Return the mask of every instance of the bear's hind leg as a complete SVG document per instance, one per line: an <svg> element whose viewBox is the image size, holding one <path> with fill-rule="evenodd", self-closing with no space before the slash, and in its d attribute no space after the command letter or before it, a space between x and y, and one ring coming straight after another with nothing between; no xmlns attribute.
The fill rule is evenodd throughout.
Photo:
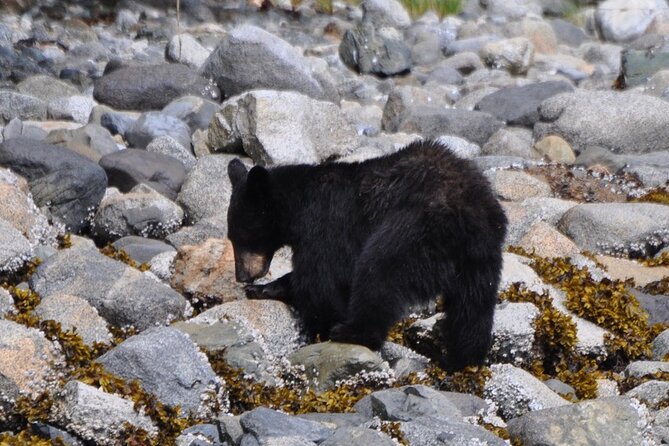
<svg viewBox="0 0 669 446"><path fill-rule="evenodd" d="M492 256L488 259L479 259L475 262L461 262L456 265L458 273L454 274L444 293L446 317L438 321L435 328L438 336L446 348L446 355L445 360L441 361L444 368L451 371L457 371L466 366L483 364L486 358L492 343L492 329L494 313L497 297L501 259Z"/></svg>
<svg viewBox="0 0 669 446"><path fill-rule="evenodd" d="M429 277L429 260L420 244L420 238L417 232L418 227L413 216L408 213L401 218L395 218L380 227L367 241L355 266L350 299L345 319L334 325L330 332L329 337L332 341L364 345L374 350L379 349L385 341L390 329L404 314L410 304L436 298L436 293Z"/></svg>

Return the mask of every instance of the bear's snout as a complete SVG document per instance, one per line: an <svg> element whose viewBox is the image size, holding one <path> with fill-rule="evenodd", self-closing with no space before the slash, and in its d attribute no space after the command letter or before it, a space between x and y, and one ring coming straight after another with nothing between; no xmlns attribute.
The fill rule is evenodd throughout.
<svg viewBox="0 0 669 446"><path fill-rule="evenodd" d="M245 253L235 254L235 269L236 281L244 283L252 283L253 281L266 275L269 269L269 259L262 254L250 253Z"/></svg>

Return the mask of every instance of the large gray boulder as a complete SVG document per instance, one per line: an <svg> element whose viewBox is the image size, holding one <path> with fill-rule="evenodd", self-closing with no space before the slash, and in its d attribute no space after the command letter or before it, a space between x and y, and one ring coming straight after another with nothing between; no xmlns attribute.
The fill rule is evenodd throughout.
<svg viewBox="0 0 669 446"><path fill-rule="evenodd" d="M384 129L391 132L417 133L427 138L436 138L443 135L459 136L482 146L498 130L505 125L489 114L484 112L445 108L438 106L409 106L392 122L387 120L388 126Z"/></svg>
<svg viewBox="0 0 669 446"><path fill-rule="evenodd" d="M110 372L127 380L138 380L144 390L154 394L163 403L173 407L180 406L186 413L190 411L196 413L202 409L203 403L202 398L206 392L218 392L218 380L208 361L186 334L172 327L156 327L128 339L100 357L97 361Z"/></svg>
<svg viewBox="0 0 669 446"><path fill-rule="evenodd" d="M640 253L654 252L656 248L669 240L669 206L649 203L587 203L576 205L564 214L559 223L558 228L577 243L581 249L597 252L621 253L628 250Z"/></svg>
<svg viewBox="0 0 669 446"><path fill-rule="evenodd" d="M576 404L531 412L509 421L508 428L511 438L527 446L553 445L594 446L606 446L610 445L631 446L647 444L644 431L648 423L644 418L638 404L626 397L610 397L584 401Z"/></svg>
<svg viewBox="0 0 669 446"><path fill-rule="evenodd" d="M225 36L200 69L201 75L214 80L227 98L254 89L294 90L320 100L338 101L338 95L329 81L321 74L314 72L310 63L299 50L280 38L258 27L251 25L243 25L234 29Z"/></svg>
<svg viewBox="0 0 669 446"><path fill-rule="evenodd" d="M573 88L570 84L564 81L547 81L516 87L504 88L484 97L475 107L474 109L489 113L510 125L518 125L532 127L539 118L538 108L543 101L559 93L572 92Z"/></svg>
<svg viewBox="0 0 669 446"><path fill-rule="evenodd" d="M220 92L217 87L201 76L194 70L184 65L178 64L162 64L156 65L120 67L106 74L96 81L94 89L94 98L99 102L121 110L137 110L144 111L161 109L174 99L186 95L194 95L214 100L220 100Z"/></svg>
<svg viewBox="0 0 669 446"><path fill-rule="evenodd" d="M534 136L536 141L550 134L556 134L562 137L577 151L582 151L591 146L601 146L618 153L643 153L662 150L669 150L669 102L651 96L638 94L633 92L623 93L608 91L584 91L580 90L573 93L566 93L553 96L542 103L539 110L540 120L534 127Z"/></svg>
<svg viewBox="0 0 669 446"><path fill-rule="evenodd" d="M315 164L332 158L350 154L357 145L356 131L338 107L330 102L316 100L299 92L286 91L256 90L231 98L222 104L221 109L214 115L209 130L209 142L211 147L228 152L243 147L244 151L257 163L265 165L307 163Z"/></svg>
<svg viewBox="0 0 669 446"><path fill-rule="evenodd" d="M54 418L65 428L69 431L75 433L80 437L93 443L108 446L116 445L122 442L121 437L128 425L145 430L151 438L156 435L157 431L150 418L145 415L137 413L133 408L133 402L116 395L107 393L90 385L77 381L69 381L57 397L53 410Z"/></svg>
<svg viewBox="0 0 669 446"><path fill-rule="evenodd" d="M107 183L107 177L103 169L95 163L80 155L65 148L24 138L14 138L0 144L0 165L7 167L27 179L36 205L48 207L52 214L62 220L69 229L76 232L84 227L92 209L96 208L103 196Z"/></svg>
<svg viewBox="0 0 669 446"><path fill-rule="evenodd" d="M339 54L343 62L350 68L362 74L375 74L381 76L391 76L408 72L412 65L411 50L405 42L402 34L393 28L383 28L377 31L372 24L365 24L346 31L339 47Z"/></svg>
<svg viewBox="0 0 669 446"><path fill-rule="evenodd" d="M635 0L632 4L627 0L606 0L598 5L595 15L595 23L603 38L610 41L621 42L630 41L642 35L651 24L660 11L669 9L666 0Z"/></svg>
<svg viewBox="0 0 669 446"><path fill-rule="evenodd" d="M156 325L163 325L186 316L192 312L191 306L180 294L138 270L103 255L93 249L75 247L57 252L40 265L29 281L31 288L43 297L58 294L66 294L78 296L89 302L108 323L118 326L132 325L138 329L143 330Z"/></svg>

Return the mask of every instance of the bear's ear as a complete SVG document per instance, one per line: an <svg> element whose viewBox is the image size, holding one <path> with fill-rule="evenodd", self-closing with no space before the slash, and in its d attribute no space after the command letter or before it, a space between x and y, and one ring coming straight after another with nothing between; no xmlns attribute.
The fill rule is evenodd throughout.
<svg viewBox="0 0 669 446"><path fill-rule="evenodd" d="M250 193L255 195L257 197L261 197L265 194L269 187L269 172L264 167L260 166L255 166L248 172L247 183L247 189Z"/></svg>
<svg viewBox="0 0 669 446"><path fill-rule="evenodd" d="M228 175L232 185L235 187L239 184L246 179L247 173L247 168L237 157L229 162L228 167Z"/></svg>

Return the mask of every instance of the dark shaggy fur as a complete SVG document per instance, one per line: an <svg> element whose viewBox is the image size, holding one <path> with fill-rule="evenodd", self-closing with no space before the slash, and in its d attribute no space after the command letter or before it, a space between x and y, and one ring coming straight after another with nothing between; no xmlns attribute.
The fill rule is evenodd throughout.
<svg viewBox="0 0 669 446"><path fill-rule="evenodd" d="M250 297L280 299L295 307L303 319L309 335L341 342L357 343L377 350L384 341L391 326L400 319L410 304L429 302L438 295L443 296L447 315L440 328L447 353L446 364L450 370L484 362L491 343L491 330L502 261L501 251L507 220L486 179L471 161L458 158L442 145L429 141L414 143L391 155L354 164L296 165L267 169L257 166L248 171L238 159L228 165L233 191L228 216L229 237L233 244L238 281L250 282L266 274L273 254L280 246L289 245L293 250L293 272L267 285L251 285L246 288Z"/></svg>

